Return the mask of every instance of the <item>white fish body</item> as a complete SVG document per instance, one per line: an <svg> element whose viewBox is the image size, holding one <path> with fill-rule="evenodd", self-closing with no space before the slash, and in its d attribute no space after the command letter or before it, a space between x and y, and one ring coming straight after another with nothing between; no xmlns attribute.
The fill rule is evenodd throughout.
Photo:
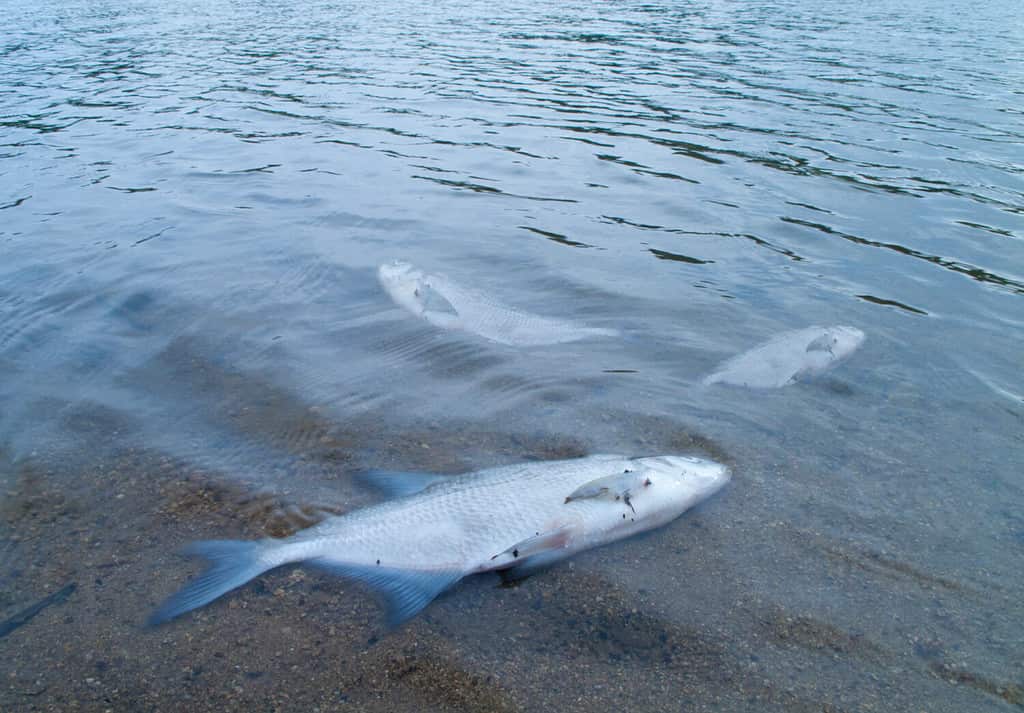
<svg viewBox="0 0 1024 713"><path fill-rule="evenodd" d="M434 482L421 491L326 520L291 537L250 542L216 541L196 543L190 552L210 559L211 567L166 602L151 616L151 623L160 623L206 604L268 570L289 563L305 562L369 584L387 595L393 625L411 616L464 576L485 571L512 569L524 573L584 550L663 525L721 488L729 480L729 470L719 463L687 456L628 457L615 455L596 455L580 459L516 464L453 477L434 476ZM590 497L567 502L568 497L591 481L628 471L647 484L633 492L629 504L607 498Z"/></svg>
<svg viewBox="0 0 1024 713"><path fill-rule="evenodd" d="M619 335L617 330L584 326L574 322L546 317L518 310L500 303L484 292L459 285L441 275L425 273L406 262L397 261L379 266L378 277L381 285L397 304L413 314L440 328L467 331L494 342L515 346L534 346L569 342L592 337Z"/></svg>
<svg viewBox="0 0 1024 713"><path fill-rule="evenodd" d="M814 376L832 368L859 348L865 338L864 332L854 327L845 326L813 327L785 332L758 346L726 361L715 371L702 380L705 385L720 383L757 388L776 388L791 384L800 379Z"/></svg>

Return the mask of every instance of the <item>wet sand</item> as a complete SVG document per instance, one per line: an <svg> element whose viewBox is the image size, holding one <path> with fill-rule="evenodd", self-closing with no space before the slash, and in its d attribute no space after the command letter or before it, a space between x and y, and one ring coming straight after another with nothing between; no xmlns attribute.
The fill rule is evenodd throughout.
<svg viewBox="0 0 1024 713"><path fill-rule="evenodd" d="M367 449L388 465L454 472L472 446L498 461L578 456L587 444L550 435L501 435L464 429L444 432L433 424L393 434L366 424L305 426L322 433L297 461L294 483L325 478L337 496L330 504L207 472L156 452L118 448L97 411L92 432L85 411L80 431L95 437L94 461L78 464L51 454L4 465L11 471L2 507L0 622L14 623L0 639L0 710L394 711L661 711L740 710L761 711L1010 710L1024 707L1024 690L1017 681L995 679L964 668L949 630L968 638L986 630L980 591L915 569L911 563L839 545L830 537L771 516L770 490L740 463L733 484L710 502L659 531L587 553L510 587L494 576L470 577L397 631L384 630L377 601L361 587L299 566L273 571L211 605L162 627L145 628L147 613L200 569L174 553L193 539L285 536L323 516L372 501L350 478ZM952 626L930 630L914 624L912 641L880 611L861 617L856 609L880 589L902 604L896 618L919 607L942 606ZM650 421L641 428L652 452L683 450L731 460L713 443L664 421ZM831 593L826 606L782 600L772 592L793 576ZM989 643L1011 655L1018 641L995 641ZM779 540L790 543L783 551L767 548Z"/></svg>

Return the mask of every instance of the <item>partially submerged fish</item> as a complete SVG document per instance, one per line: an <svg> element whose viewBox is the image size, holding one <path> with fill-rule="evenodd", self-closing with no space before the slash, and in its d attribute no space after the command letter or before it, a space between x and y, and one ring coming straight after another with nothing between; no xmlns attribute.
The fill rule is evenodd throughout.
<svg viewBox="0 0 1024 713"><path fill-rule="evenodd" d="M752 349L726 361L715 371L702 380L705 385L720 383L757 388L778 388L821 373L833 367L853 353L864 342L865 334L859 329L847 326L820 327L816 326L783 333Z"/></svg>
<svg viewBox="0 0 1024 713"><path fill-rule="evenodd" d="M208 558L211 567L159 607L149 621L157 625L206 604L267 571L286 564L302 562L361 581L380 591L386 598L392 626L416 614L434 598L466 575L500 569L519 577L583 550L661 526L720 489L729 480L729 470L717 462L686 456L629 457L617 455L596 455L579 459L515 464L457 476L375 472L367 475L398 497L380 504L330 518L291 537L253 541L209 541L196 543L186 552ZM630 490L630 502L589 495L595 483L597 488Z"/></svg>
<svg viewBox="0 0 1024 713"><path fill-rule="evenodd" d="M483 292L458 285L442 275L424 273L407 262L397 261L379 266L378 277L382 286L397 304L411 313L440 328L468 331L486 339L503 344L517 346L533 346L569 342L592 337L619 335L617 330L585 326L572 322L524 312L502 304Z"/></svg>

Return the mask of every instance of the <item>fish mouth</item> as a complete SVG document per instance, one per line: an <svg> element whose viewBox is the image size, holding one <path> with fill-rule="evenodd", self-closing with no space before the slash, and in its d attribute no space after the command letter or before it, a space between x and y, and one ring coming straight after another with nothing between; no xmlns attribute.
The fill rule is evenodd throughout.
<svg viewBox="0 0 1024 713"><path fill-rule="evenodd" d="M833 336L838 339L842 340L851 347L855 349L865 340L866 336L864 332L857 327L845 326L837 326L832 329Z"/></svg>
<svg viewBox="0 0 1024 713"><path fill-rule="evenodd" d="M723 464L707 460L703 460L696 464L692 464L683 472L683 476L696 481L703 492L712 493L723 487L731 478L731 471L729 467Z"/></svg>
<svg viewBox="0 0 1024 713"><path fill-rule="evenodd" d="M403 261L395 261L380 265L377 274L379 283L397 304L412 313L421 316L425 308L421 289L423 285L423 274L411 264Z"/></svg>
<svg viewBox="0 0 1024 713"><path fill-rule="evenodd" d="M409 278L414 277L415 269L413 265L404 261L397 260L389 263L385 263L379 266L378 271L378 276L380 280L389 282L396 281L403 278Z"/></svg>
<svg viewBox="0 0 1024 713"><path fill-rule="evenodd" d="M721 463L703 458L692 456L660 456L648 459L644 459L647 465L655 470L664 472L696 488L702 493L711 493L723 487L731 478L731 471L729 467Z"/></svg>

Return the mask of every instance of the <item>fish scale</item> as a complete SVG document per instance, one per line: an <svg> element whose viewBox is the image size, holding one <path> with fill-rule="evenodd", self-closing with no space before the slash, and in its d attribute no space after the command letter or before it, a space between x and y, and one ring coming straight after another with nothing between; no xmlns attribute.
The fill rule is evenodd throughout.
<svg viewBox="0 0 1024 713"><path fill-rule="evenodd" d="M626 469L630 460L620 456L591 456L588 467L580 468L575 460L549 466L547 473L537 469L534 464L519 464L456 477L433 486L413 498L386 502L357 511L345 518L332 518L298 535L294 546L310 553L335 541L344 541L348 548L347 561L374 564L377 559L395 566L418 568L424 563L437 559L435 539L424 535L439 522L445 522L446 542L452 547L450 561L468 569L518 541L549 527L551 522L572 513L574 509L547 507L562 491L568 492L603 473ZM401 513L400 520L391 514Z"/></svg>

